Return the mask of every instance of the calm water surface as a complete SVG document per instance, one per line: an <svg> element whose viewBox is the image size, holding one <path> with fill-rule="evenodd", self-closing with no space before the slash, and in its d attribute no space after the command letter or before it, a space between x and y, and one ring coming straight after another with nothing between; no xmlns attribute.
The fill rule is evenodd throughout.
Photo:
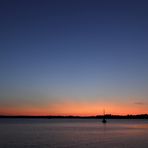
<svg viewBox="0 0 148 148"><path fill-rule="evenodd" d="M101 120L93 119L0 119L0 148L58 148L148 148L148 120L114 120L108 120L108 123L105 125L101 123Z"/></svg>

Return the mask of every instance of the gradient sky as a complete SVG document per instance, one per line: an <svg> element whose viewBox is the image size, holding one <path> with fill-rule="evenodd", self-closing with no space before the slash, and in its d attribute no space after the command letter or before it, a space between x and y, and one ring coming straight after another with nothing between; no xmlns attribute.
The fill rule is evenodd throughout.
<svg viewBox="0 0 148 148"><path fill-rule="evenodd" d="M141 0L89 0L14 0L1 0L0 3L0 90L0 114L13 115L91 115L102 114L104 107L107 113L116 114L135 114L148 113L148 2Z"/></svg>

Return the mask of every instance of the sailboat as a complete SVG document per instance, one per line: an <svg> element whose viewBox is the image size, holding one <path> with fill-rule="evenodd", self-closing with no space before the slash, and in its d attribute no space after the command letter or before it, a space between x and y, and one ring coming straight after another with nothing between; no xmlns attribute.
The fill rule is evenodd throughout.
<svg viewBox="0 0 148 148"><path fill-rule="evenodd" d="M108 122L107 121L105 117L105 109L104 111L104 115L102 120L102 124L103 122L104 124Z"/></svg>

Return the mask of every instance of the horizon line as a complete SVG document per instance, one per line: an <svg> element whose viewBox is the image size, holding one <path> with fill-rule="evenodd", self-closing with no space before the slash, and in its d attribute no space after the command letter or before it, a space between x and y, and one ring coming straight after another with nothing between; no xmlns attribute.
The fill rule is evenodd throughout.
<svg viewBox="0 0 148 148"><path fill-rule="evenodd" d="M0 114L0 118L2 116L13 116L11 117L15 116L13 117L17 116L15 117L20 116L24 117L22 116L35 117L91 117L104 116L104 115L100 114L92 115L21 115L23 114L17 115L12 115L6 114L8 115L4 114ZM128 114L124 115L120 114L105 114L106 117L107 116L137 116L144 115L148 115L148 113L143 113L141 114Z"/></svg>

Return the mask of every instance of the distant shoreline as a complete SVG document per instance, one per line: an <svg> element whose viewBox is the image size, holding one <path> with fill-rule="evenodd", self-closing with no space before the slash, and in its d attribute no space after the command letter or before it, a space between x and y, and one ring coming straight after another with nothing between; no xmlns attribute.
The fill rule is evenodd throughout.
<svg viewBox="0 0 148 148"><path fill-rule="evenodd" d="M148 119L148 114L132 115L114 115L106 114L108 115L104 115L88 116L53 116L49 115L45 116L35 116L29 115L31 116L27 115L13 115L15 116L11 115L0 115L0 118L35 118L33 119L39 118L54 119L102 119L104 117L108 119Z"/></svg>

